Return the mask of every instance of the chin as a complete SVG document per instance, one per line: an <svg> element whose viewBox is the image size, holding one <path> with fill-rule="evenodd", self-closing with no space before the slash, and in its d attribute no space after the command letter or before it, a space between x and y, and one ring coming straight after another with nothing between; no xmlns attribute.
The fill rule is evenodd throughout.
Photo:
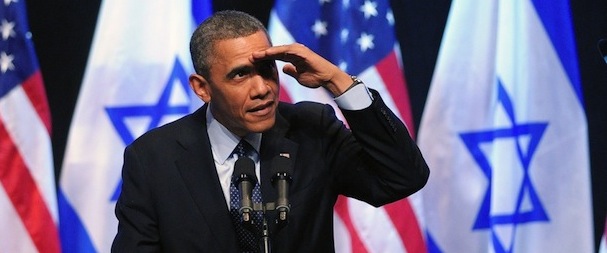
<svg viewBox="0 0 607 253"><path fill-rule="evenodd" d="M275 120L273 116L271 119L269 119L251 124L249 128L248 128L250 132L259 133L265 132L273 127L275 123Z"/></svg>

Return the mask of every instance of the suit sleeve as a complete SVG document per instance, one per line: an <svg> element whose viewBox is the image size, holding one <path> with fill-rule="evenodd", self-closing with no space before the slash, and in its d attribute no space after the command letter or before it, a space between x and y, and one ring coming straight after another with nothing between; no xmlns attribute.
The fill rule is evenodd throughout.
<svg viewBox="0 0 607 253"><path fill-rule="evenodd" d="M362 110L341 110L348 123L352 133L347 132L336 139L334 165L334 175L338 190L341 194L359 199L375 206L380 206L406 197L421 189L427 182L429 175L429 169L419 149L410 136L405 124L386 106L377 92L371 89L373 100L372 105Z"/></svg>
<svg viewBox="0 0 607 253"><path fill-rule="evenodd" d="M111 252L161 252L155 215L152 206L151 191L154 190L149 187L145 172L137 156L136 149L132 146L128 146L125 150L124 156L123 175L123 181L120 195L115 208L115 213L119 221L118 230L117 234L112 245Z"/></svg>

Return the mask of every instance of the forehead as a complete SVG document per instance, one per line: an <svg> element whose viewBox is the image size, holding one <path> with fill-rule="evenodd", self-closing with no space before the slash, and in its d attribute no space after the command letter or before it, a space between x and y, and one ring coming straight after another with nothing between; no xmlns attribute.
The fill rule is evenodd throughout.
<svg viewBox="0 0 607 253"><path fill-rule="evenodd" d="M216 61L215 64L228 64L235 61L241 63L248 60L252 52L262 50L270 47L271 45L266 35L262 30L244 37L235 38L216 41L214 47L214 57Z"/></svg>

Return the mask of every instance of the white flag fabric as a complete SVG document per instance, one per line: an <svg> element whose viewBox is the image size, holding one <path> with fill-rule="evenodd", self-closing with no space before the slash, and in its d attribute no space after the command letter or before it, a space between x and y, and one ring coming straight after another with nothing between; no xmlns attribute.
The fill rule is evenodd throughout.
<svg viewBox="0 0 607 253"><path fill-rule="evenodd" d="M418 142L432 171L428 184L422 191L429 252L594 252L587 128L579 77L569 4L567 0L513 0L493 1L453 0L419 132Z"/></svg>
<svg viewBox="0 0 607 253"><path fill-rule="evenodd" d="M599 251L597 252L602 253L607 253L607 237L606 239L607 229L606 231L605 229L606 233L603 234L600 241ZM607 228L607 224L605 227Z"/></svg>
<svg viewBox="0 0 607 253"><path fill-rule="evenodd" d="M0 224L0 252L40 252L57 253L61 252L59 237L57 204L52 151L50 134L51 130L51 119L44 86L27 21L26 5L24 1L5 1L0 8L0 28L1 32L0 45Z"/></svg>
<svg viewBox="0 0 607 253"><path fill-rule="evenodd" d="M156 0L138 1L104 0L101 6L94 39L69 134L60 181L59 203L63 252L110 252L110 247L117 230L117 220L114 214L114 208L120 190L123 148L144 132L179 118L200 106L200 101L191 94L188 83L188 75L193 72L189 51L189 39L198 21L211 12L209 1L196 1L184 0L166 1Z"/></svg>
<svg viewBox="0 0 607 253"><path fill-rule="evenodd" d="M343 1L277 0L270 16L269 31L274 45L289 44L295 42L302 43L352 75L357 75L369 87L378 90L386 103L409 127L411 135L414 131L407 88L402 70L399 47L394 34L394 18L388 0L362 1L357 0ZM424 240L419 216L410 199L404 199L377 209L361 201L340 196L335 207L335 250L340 253L353 252L359 253L374 252L427 252ZM314 101L331 104L335 107L332 96L323 89L310 89L302 86L289 76L281 72L281 100L289 102ZM285 63L278 62L280 70ZM337 109L338 117L343 118Z"/></svg>

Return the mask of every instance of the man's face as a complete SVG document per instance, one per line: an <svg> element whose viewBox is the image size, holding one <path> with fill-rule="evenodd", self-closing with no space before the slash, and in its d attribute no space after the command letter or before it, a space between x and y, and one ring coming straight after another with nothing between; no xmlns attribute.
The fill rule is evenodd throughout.
<svg viewBox="0 0 607 253"><path fill-rule="evenodd" d="M275 62L270 60L251 63L250 58L252 52L269 48L270 44L264 32L260 31L246 37L218 41L214 46L215 55L211 60L210 77L206 85L202 86L207 95L202 99L209 104L214 117L223 125L235 134L242 136L254 132L263 132L271 128L274 124L279 92L278 77Z"/></svg>

